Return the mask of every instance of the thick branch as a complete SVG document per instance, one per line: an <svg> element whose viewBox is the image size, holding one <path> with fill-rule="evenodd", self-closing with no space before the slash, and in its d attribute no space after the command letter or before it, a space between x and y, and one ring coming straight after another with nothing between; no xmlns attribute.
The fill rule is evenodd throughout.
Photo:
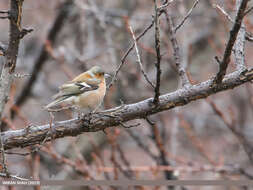
<svg viewBox="0 0 253 190"><path fill-rule="evenodd" d="M0 121L1 119L4 111L5 105L8 100L8 97L11 85L13 80L17 57L19 48L21 28L21 20L23 0L11 0L10 3L10 13L9 17L10 21L9 28L10 26L9 39L9 44L7 49L4 53L5 58L5 62L2 71L0 81ZM2 156L2 163L4 172L9 178L9 176L6 164L4 150L4 146L2 136L0 137L0 141ZM0 136L1 134L1 129L0 131ZM1 125L1 120L0 123Z"/></svg>
<svg viewBox="0 0 253 190"><path fill-rule="evenodd" d="M218 84L222 82L224 76L225 76L228 65L230 61L231 53L239 31L241 27L242 22L244 15L245 10L247 6L247 4L249 0L242 0L242 1L238 10L235 22L231 31L230 30L230 35L229 40L227 45L223 56L223 60L219 63L219 70L213 82L213 84Z"/></svg>
<svg viewBox="0 0 253 190"><path fill-rule="evenodd" d="M6 101L8 100L8 96L11 84L12 84L13 74L15 70L17 57L18 53L20 38L21 27L21 23L22 5L23 1L20 1L12 0L10 4L10 14L11 12L10 21L10 28L9 43L8 48L5 53L5 63L2 72L1 76L0 95L0 119L2 116Z"/></svg>
<svg viewBox="0 0 253 190"><path fill-rule="evenodd" d="M253 80L253 68L241 72L237 71L228 75L224 79L220 85L211 87L212 80L205 81L197 85L193 85L186 89L180 89L174 92L163 95L159 97L159 104L154 107L153 102L153 98L146 99L137 103L125 105L120 107L114 108L103 113L96 113L91 115L87 115L82 119L77 119L77 118L69 120L57 122L51 125L32 126L22 129L13 131L9 131L2 133L3 141L6 149L9 149L17 147L24 147L38 144L42 142L49 141L51 137L60 138L67 136L76 136L85 132L90 132L101 131L106 128L120 125L121 123L140 118L146 118L146 116L174 108L174 107L186 105L190 102L207 97L218 92L233 88L241 85L246 82Z"/></svg>

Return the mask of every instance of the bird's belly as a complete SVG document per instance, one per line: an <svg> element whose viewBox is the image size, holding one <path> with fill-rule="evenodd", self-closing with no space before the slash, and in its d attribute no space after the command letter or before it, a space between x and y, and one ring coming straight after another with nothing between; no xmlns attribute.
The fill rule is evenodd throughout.
<svg viewBox="0 0 253 190"><path fill-rule="evenodd" d="M91 92L86 92L78 96L79 97L75 99L74 103L79 107L82 109L83 108L87 108L91 110L93 110L99 106L102 101L104 96L101 96L99 92L100 91L95 90Z"/></svg>

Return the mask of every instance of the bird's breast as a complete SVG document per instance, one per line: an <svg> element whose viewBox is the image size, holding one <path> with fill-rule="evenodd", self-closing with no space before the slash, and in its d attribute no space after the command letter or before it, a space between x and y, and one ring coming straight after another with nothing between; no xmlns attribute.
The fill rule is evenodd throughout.
<svg viewBox="0 0 253 190"><path fill-rule="evenodd" d="M89 91L82 94L77 97L74 102L78 107L83 108L88 108L92 110L96 108L101 104L105 95L106 90L106 86L105 83L102 83L98 86L100 87L96 90Z"/></svg>

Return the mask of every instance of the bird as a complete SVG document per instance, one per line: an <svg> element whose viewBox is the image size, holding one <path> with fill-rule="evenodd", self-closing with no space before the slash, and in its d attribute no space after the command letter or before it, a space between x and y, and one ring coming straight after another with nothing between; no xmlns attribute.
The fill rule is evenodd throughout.
<svg viewBox="0 0 253 190"><path fill-rule="evenodd" d="M93 66L92 68L74 78L73 80L66 83L59 87L59 92L53 96L54 101L45 106L45 109L50 110L50 109L59 105L63 103L69 104L75 107L83 113L88 113L95 112L99 108L103 101L104 97L106 93L106 83L105 78L110 77L110 75L105 73L101 67L97 66Z"/></svg>

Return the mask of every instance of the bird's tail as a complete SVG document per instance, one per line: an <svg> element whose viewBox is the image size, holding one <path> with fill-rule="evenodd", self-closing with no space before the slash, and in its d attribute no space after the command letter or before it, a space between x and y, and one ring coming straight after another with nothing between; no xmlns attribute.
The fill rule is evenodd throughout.
<svg viewBox="0 0 253 190"><path fill-rule="evenodd" d="M68 98L70 97L67 96L62 97L58 98L44 107L45 109L49 109L53 107L58 105L63 102Z"/></svg>

